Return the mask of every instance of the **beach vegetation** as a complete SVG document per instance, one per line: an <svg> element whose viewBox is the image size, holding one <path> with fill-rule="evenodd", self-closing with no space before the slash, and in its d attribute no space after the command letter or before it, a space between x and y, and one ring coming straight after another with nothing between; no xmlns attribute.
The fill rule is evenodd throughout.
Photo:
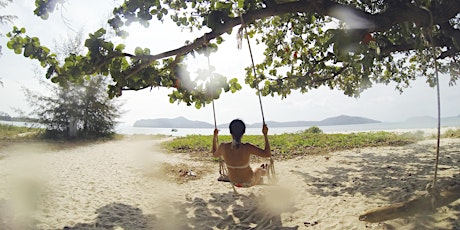
<svg viewBox="0 0 460 230"><path fill-rule="evenodd" d="M442 138L460 138L460 128L455 128L457 129L449 129L442 134Z"/></svg>
<svg viewBox="0 0 460 230"><path fill-rule="evenodd" d="M40 128L33 127L17 126L6 124L0 124L0 140L15 140L34 139L39 138L42 133L43 133L44 129Z"/></svg>
<svg viewBox="0 0 460 230"><path fill-rule="evenodd" d="M338 133L336 134L314 133L307 130L302 132L281 134L277 135L269 135L269 139L272 153L276 159L289 159L298 156L306 155L325 154L336 151L354 149L366 147L397 146L401 146L417 142L423 138L417 135L399 134L381 131L377 132ZM171 152L181 153L185 153L205 159L211 159L211 150L212 136L204 135L190 135L183 137L178 137L163 143L163 147ZM263 138L259 135L245 135L242 141L254 144L258 146L264 146ZM219 142L227 142L231 141L231 135L219 135Z"/></svg>
<svg viewBox="0 0 460 230"><path fill-rule="evenodd" d="M316 126L312 126L302 132L311 133L323 133L323 132L320 128Z"/></svg>

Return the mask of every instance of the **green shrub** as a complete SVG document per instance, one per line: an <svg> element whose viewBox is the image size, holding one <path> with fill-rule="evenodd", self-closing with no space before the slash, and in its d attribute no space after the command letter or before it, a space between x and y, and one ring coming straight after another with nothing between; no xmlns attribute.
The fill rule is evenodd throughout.
<svg viewBox="0 0 460 230"><path fill-rule="evenodd" d="M316 126L311 126L313 127L310 127L303 132L310 133L323 133L323 132L320 128Z"/></svg>

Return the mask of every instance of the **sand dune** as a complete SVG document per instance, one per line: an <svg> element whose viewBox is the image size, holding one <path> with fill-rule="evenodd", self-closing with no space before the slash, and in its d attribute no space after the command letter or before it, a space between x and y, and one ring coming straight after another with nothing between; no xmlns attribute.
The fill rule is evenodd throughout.
<svg viewBox="0 0 460 230"><path fill-rule="evenodd" d="M426 229L460 229L460 200L441 208L434 213L370 224L359 220L358 216L366 210L410 199L425 192L425 187L432 179L435 149L435 141L429 140L403 147L368 148L337 152L327 155L307 156L285 161L276 162L276 171L280 182L276 185L264 185L246 189L239 189L236 195L228 183L218 182L218 165L192 160L184 155L163 153L159 146L161 140L146 136L128 136L121 140L81 146L62 147L48 144L32 144L12 145L1 148L0 171L0 229ZM460 139L444 139L442 143L439 183L443 188L460 184ZM172 179L175 175L169 175L164 166L180 166L179 176L190 177L185 183L178 183Z"/></svg>

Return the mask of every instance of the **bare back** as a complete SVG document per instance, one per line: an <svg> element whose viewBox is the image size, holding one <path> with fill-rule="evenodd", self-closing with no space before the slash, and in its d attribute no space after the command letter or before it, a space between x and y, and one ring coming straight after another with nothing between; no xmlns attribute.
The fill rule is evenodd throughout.
<svg viewBox="0 0 460 230"><path fill-rule="evenodd" d="M228 169L228 176L231 181L237 183L244 183L250 186L258 183L264 173L258 167L255 172L250 166L250 156L251 154L263 157L270 157L271 155L270 147L267 135L268 131L266 124L263 124L262 131L264 138L265 145L264 150L258 147L248 143L242 143L232 147L232 143L223 143L219 145L217 143L218 129L216 128L214 132L212 152L214 157L223 157ZM242 135L244 132L245 127L241 120L234 120L231 124L231 133L234 141L237 140L241 140ZM237 130L238 135L232 132L232 124L236 121L242 122L239 132Z"/></svg>
<svg viewBox="0 0 460 230"><path fill-rule="evenodd" d="M250 181L252 178L254 173L249 163L251 154L256 155L262 157L269 157L270 153L267 154L264 150L260 148L248 143L244 143L240 144L238 148L236 146L232 148L232 143L221 143L218 148L215 155L222 156L228 167L228 176L230 180L239 183Z"/></svg>

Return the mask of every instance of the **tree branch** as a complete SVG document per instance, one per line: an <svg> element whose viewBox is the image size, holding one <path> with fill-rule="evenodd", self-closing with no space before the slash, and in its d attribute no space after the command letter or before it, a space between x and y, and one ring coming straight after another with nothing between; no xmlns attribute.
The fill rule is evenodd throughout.
<svg viewBox="0 0 460 230"><path fill-rule="evenodd" d="M301 0L299 1L278 4L268 7L247 12L239 17L230 18L226 21L218 28L207 33L196 39L190 44L165 52L140 58L143 62L131 73L126 77L128 78L157 60L169 57L176 56L176 61L181 56L185 55L200 47L237 26L243 23L247 25L257 20L273 16L291 13L313 13L322 16L330 16L346 21L346 19L336 15L331 15L334 9L344 9L369 21L369 25L374 25L364 29L369 32L385 31L395 25L404 22L412 22L421 27L427 26L431 21L430 12L435 13L433 23L439 24L448 22L452 15L460 11L460 1L445 1L439 5L434 5L429 10L405 3L404 1L398 2L391 2L387 10L375 14L371 14L348 5L344 5L328 0ZM385 52L402 51L406 51L414 48L413 45L408 44L404 45L397 45L384 48ZM459 31L455 29L455 36L458 36ZM447 11L448 16L444 15L444 11ZM440 46L445 45L440 42ZM456 41L460 41L459 37Z"/></svg>
<svg viewBox="0 0 460 230"><path fill-rule="evenodd" d="M247 25L259 19L263 19L268 17L290 13L304 13L306 12L315 13L326 16L330 10L336 7L344 7L357 12L354 8L336 3L331 1L325 1L315 0L309 1L303 0L301 1L291 2L280 4L262 9L259 9L247 12L239 17L229 18L229 20L224 22L219 28L210 32L204 34L203 36L196 39L191 43L182 47L155 55L148 56L145 60L146 61L137 67L141 69L146 67L152 63L153 61L172 56L181 56L191 52L192 51L199 48L205 44L244 22Z"/></svg>

